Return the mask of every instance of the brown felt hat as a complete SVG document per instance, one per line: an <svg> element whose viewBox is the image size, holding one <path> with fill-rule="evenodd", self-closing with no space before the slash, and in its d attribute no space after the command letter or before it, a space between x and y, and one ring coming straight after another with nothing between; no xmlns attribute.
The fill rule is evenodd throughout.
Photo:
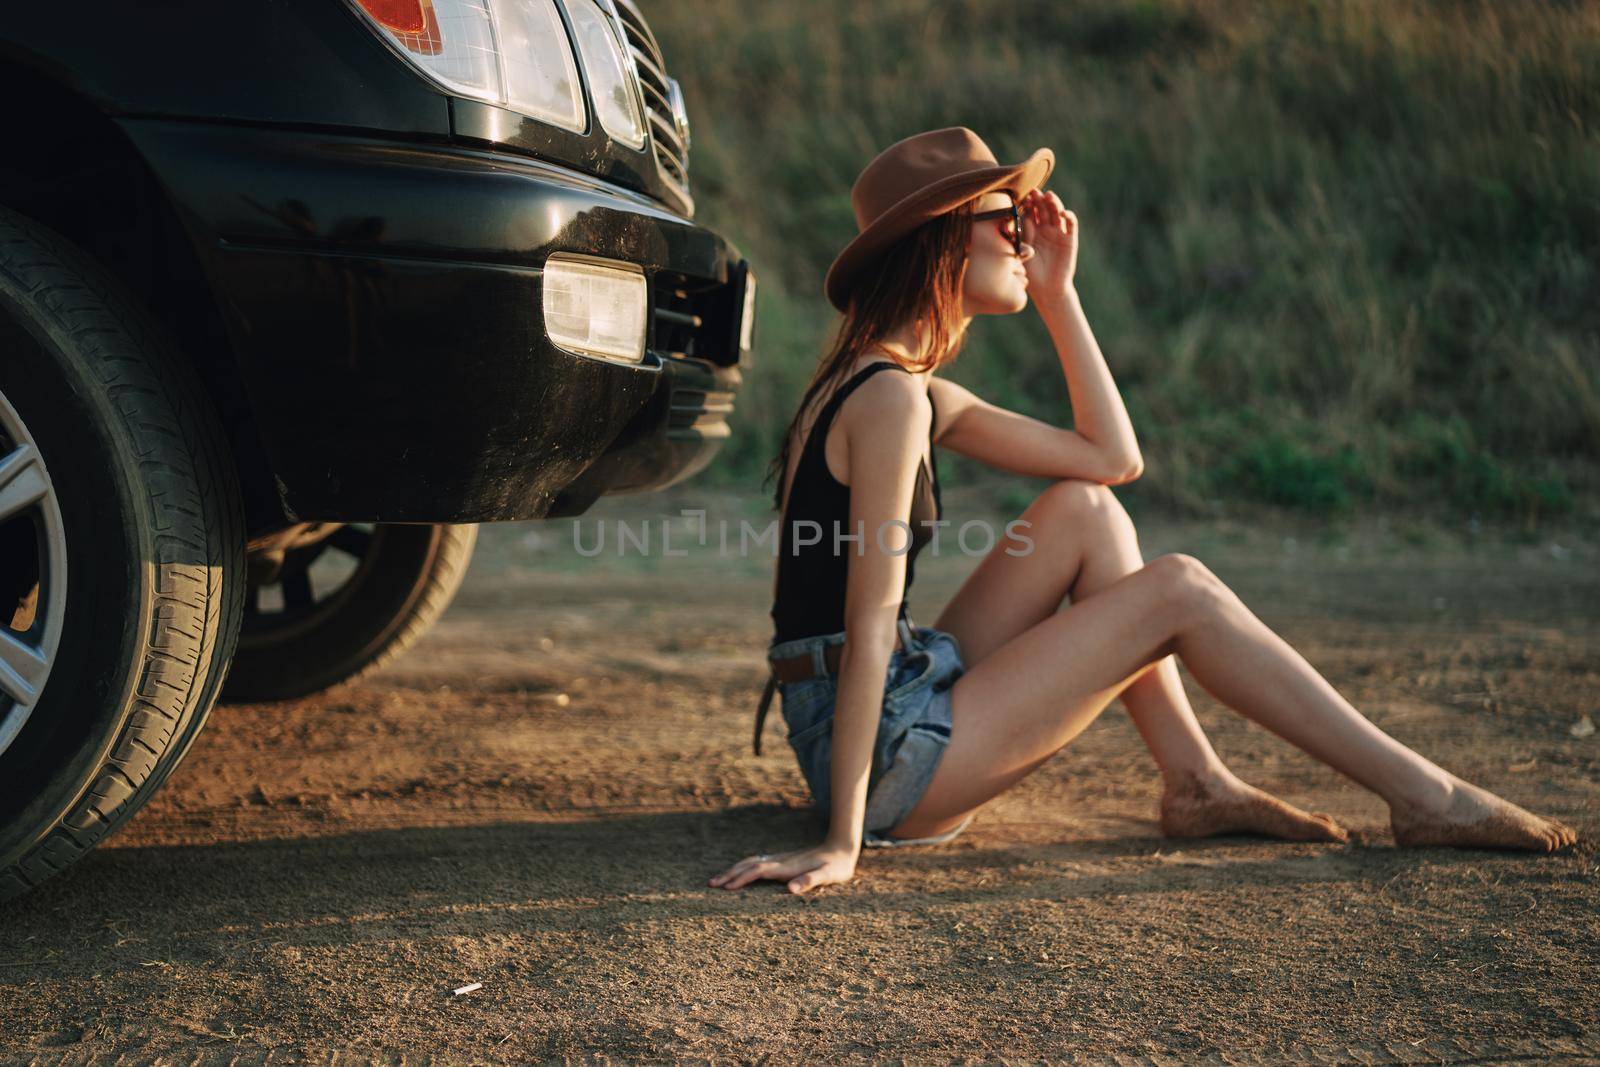
<svg viewBox="0 0 1600 1067"><path fill-rule="evenodd" d="M859 233L837 256L826 275L825 295L838 310L846 309L850 292L865 269L896 241L924 223L990 191L1010 191L1018 201L1047 180L1056 161L1050 148L1040 148L1020 164L1002 165L979 136L970 129L958 126L920 133L890 145L864 168L851 189L851 198Z"/></svg>

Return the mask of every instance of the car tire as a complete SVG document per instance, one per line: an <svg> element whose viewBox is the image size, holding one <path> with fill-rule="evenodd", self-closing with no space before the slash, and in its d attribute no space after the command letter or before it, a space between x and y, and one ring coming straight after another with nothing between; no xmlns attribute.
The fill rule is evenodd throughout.
<svg viewBox="0 0 1600 1067"><path fill-rule="evenodd" d="M370 528L347 525L306 546L291 550L272 584L252 579L242 633L222 699L229 702L265 702L303 697L358 678L387 665L412 645L445 611L464 579L477 537L476 524L380 524ZM327 591L313 591L308 577L314 564L332 550L354 559L354 571ZM262 604L263 593L274 585L283 589L270 607ZM304 579L299 595L289 594L290 574Z"/></svg>
<svg viewBox="0 0 1600 1067"><path fill-rule="evenodd" d="M0 566L0 663L11 669L0 681L0 900L21 893L80 858L139 809L189 750L220 690L241 621L244 603L244 518L233 462L220 422L191 367L115 278L69 241L24 217L0 208L0 466Z"/></svg>

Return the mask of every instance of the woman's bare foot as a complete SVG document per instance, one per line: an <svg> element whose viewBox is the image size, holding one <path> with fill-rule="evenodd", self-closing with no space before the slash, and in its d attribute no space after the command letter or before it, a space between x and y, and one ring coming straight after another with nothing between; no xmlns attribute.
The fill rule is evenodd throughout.
<svg viewBox="0 0 1600 1067"><path fill-rule="evenodd" d="M1347 841L1348 832L1328 815L1310 813L1289 804L1230 775L1204 778L1191 774L1176 776L1166 782L1160 806L1160 824L1164 836L1180 838L1195 838L1226 834L1256 834L1298 841Z"/></svg>
<svg viewBox="0 0 1600 1067"><path fill-rule="evenodd" d="M1575 844L1577 832L1558 821L1538 816L1487 791L1452 776L1449 796L1437 805L1426 807L1397 801L1391 802L1391 823L1397 844L1406 847L1465 847L1552 851Z"/></svg>

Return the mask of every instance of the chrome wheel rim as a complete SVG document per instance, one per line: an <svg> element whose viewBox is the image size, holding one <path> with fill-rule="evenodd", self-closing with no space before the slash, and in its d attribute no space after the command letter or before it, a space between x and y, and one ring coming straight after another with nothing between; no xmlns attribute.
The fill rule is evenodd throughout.
<svg viewBox="0 0 1600 1067"><path fill-rule="evenodd" d="M17 603L0 602L0 755L15 741L40 700L58 652L67 593L67 548L58 498L43 457L25 423L4 395L0 392L0 530L18 543L27 544L30 529L36 554L31 562L25 551L0 560L0 568L18 568L0 574L10 580L2 587L15 589L34 578L31 606L27 597Z"/></svg>

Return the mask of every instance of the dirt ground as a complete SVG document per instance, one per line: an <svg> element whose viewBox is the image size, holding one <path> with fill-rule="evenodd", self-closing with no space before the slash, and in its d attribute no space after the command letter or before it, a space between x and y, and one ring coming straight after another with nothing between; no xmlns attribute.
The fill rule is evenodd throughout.
<svg viewBox="0 0 1600 1067"><path fill-rule="evenodd" d="M1119 705L945 847L866 853L855 881L798 899L771 882L729 894L705 879L739 856L807 844L821 832L774 710L763 758L751 755L749 734L768 632L771 557L731 558L698 546L685 557L579 557L568 522L487 526L467 585L440 625L400 662L359 684L292 704L219 707L186 763L140 815L83 863L0 913L0 1060L142 1062L721 1060L778 1062L1117 1059L1127 1062L1600 1062L1600 858L1600 737L1581 725L1600 720L1600 547L1566 538L1517 541L1372 524L1338 533L1221 524L1144 526L1144 551L1195 553L1382 727L1465 777L1577 826L1587 840L1555 858L1393 847L1381 802L1190 687L1217 748L1243 778L1359 829L1351 845L1164 841L1153 818L1160 783ZM912 613L927 624L977 560L952 551L920 557ZM690 497L604 504L579 523L590 544L603 518L669 515Z"/></svg>

